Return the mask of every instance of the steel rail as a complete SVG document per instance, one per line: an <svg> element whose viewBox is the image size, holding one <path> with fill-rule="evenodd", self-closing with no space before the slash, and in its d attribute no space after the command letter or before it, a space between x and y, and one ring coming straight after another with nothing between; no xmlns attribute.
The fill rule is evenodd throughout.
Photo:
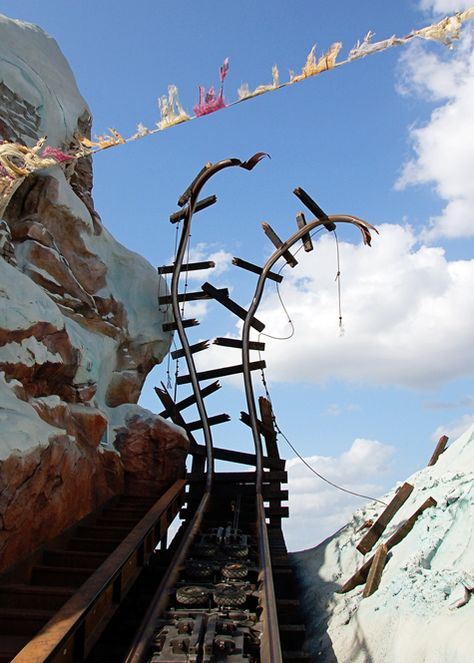
<svg viewBox="0 0 474 663"><path fill-rule="evenodd" d="M194 212L199 206L198 197L203 187L212 176L225 168L238 166L251 170L264 155L256 154L245 162L235 158L226 159L212 164L207 164L196 177L180 199L179 204L187 204L184 213L183 226L173 268L171 284L171 303L174 320L185 358L199 416L201 420L206 452L206 471L205 492L186 530L175 554L167 569L136 634L123 663L141 663L146 655L155 629L156 620L166 607L171 589L176 582L187 554L195 537L199 530L210 501L214 475L214 459L212 435L206 408L199 384L199 379L190 345L186 335L179 306L180 300L178 289L184 259L190 236L191 223Z"/></svg>
<svg viewBox="0 0 474 663"><path fill-rule="evenodd" d="M169 598L170 590L176 582L180 573L185 559L195 537L198 532L202 522L202 518L207 508L210 498L210 493L206 491L184 534L178 549L169 564L144 618L143 619L126 656L122 663L142 663L147 655L156 626L156 622L160 615L166 608Z"/></svg>
<svg viewBox="0 0 474 663"><path fill-rule="evenodd" d="M270 661L274 663L283 663L279 630L275 591L273 580L269 541L262 492L263 470L263 453L256 408L255 399L251 375L249 350L251 322L261 301L266 281L272 267L294 244L317 227L327 225L328 221L334 223L349 223L357 226L360 230L366 243L370 243L370 229L375 229L364 221L349 215L336 215L327 217L323 220L315 219L298 230L269 257L264 266L257 282L255 293L243 324L242 335L242 359L244 384L248 410L255 448L256 462L256 488L257 524L261 570L262 574L263 596L262 604L263 612L263 629L261 643L262 661Z"/></svg>
<svg viewBox="0 0 474 663"><path fill-rule="evenodd" d="M203 432L206 449L206 458L207 462L205 490L210 493L214 471L214 460L212 450L213 446L211 429L209 425L206 408L201 393L195 363L181 318L178 297L178 287L185 253L188 245L192 218L198 203L198 197L204 185L214 175L225 168L239 166L249 170L253 168L263 156L255 155L245 162L235 158L230 158L205 166L192 183L180 200L187 199L187 206L185 210L184 222L173 270L171 285L172 309L177 331L183 350L191 380L192 388L196 398L196 406L200 417L203 423Z"/></svg>

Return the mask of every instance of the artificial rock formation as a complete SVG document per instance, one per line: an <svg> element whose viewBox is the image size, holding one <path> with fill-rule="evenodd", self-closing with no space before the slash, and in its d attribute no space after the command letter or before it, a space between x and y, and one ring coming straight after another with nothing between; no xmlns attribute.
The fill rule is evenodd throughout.
<svg viewBox="0 0 474 663"><path fill-rule="evenodd" d="M159 276L150 264L118 243L103 226L92 200L92 160L85 158L32 174L15 191L0 222L0 572L111 497L125 490L138 494L157 494L183 473L188 443L183 431L136 405L146 375L167 353L171 337L162 331L163 315L158 309ZM66 152L77 143L77 135L90 135L91 115L75 84L74 78L55 41L35 26L0 16L0 140L31 145L47 134L48 144Z"/></svg>

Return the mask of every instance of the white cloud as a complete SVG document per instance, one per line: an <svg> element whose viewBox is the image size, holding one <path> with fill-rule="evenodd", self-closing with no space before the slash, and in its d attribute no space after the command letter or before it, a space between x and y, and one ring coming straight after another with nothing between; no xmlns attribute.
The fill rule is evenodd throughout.
<svg viewBox="0 0 474 663"><path fill-rule="evenodd" d="M424 126L412 128L410 134L414 155L405 165L397 184L398 188L419 184L432 184L440 198L447 203L440 215L432 218L425 234L426 240L441 237L453 238L474 236L474 138L472 127L474 112L474 52L471 27L467 24L464 29L465 34L455 51L446 57L438 52L434 54L418 45L408 49L401 58L404 74L402 89L405 93L415 93L429 99L443 102L432 111L429 121Z"/></svg>
<svg viewBox="0 0 474 663"><path fill-rule="evenodd" d="M420 0L420 8L424 10L430 10L436 13L445 13L449 14L469 8L472 6L472 0Z"/></svg>
<svg viewBox="0 0 474 663"><path fill-rule="evenodd" d="M340 241L341 261L342 308L345 333L342 338L338 331L338 305L334 276L336 272L334 244L331 235L322 236L313 254L299 255L300 263L295 270L285 269L280 291L295 328L295 334L290 340L281 342L266 338L267 378L278 381L322 383L334 379L373 384L431 388L449 379L474 374L474 356L472 352L472 340L474 261L447 261L443 249L437 247L417 246L415 235L410 228L397 225L383 225L371 248ZM286 336L288 324L275 292L270 290L257 315L266 325L265 332L277 336Z"/></svg>
<svg viewBox="0 0 474 663"><path fill-rule="evenodd" d="M284 522L285 536L289 549L294 550L315 546L345 524L349 519L354 509L367 501L340 491L324 482L313 474L298 457L287 462L289 490L290 494L290 520ZM386 489L381 482L381 476L388 470L394 451L393 447L374 440L356 439L348 450L337 457L311 456L304 459L317 471L330 480L357 493L376 497Z"/></svg>
<svg viewBox="0 0 474 663"><path fill-rule="evenodd" d="M188 271L188 280L198 280L203 283L209 278L219 276L230 268L232 261L232 255L224 250L219 248L214 245L201 242L190 248L189 255L189 261L187 257L185 262L191 262L212 261L215 263L215 267L208 270Z"/></svg>
<svg viewBox="0 0 474 663"><path fill-rule="evenodd" d="M466 414L461 418L439 426L437 428L432 435L432 440L437 442L442 435L447 435L449 439L450 444L459 438L470 426L474 424L474 414Z"/></svg>

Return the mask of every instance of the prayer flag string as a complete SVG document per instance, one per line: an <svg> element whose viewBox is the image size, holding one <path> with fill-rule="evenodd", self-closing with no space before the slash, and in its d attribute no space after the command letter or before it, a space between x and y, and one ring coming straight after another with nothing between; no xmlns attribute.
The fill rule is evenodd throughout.
<svg viewBox="0 0 474 663"><path fill-rule="evenodd" d="M318 58L316 56L316 46L313 46L300 73L295 75L291 70L288 81L281 82L278 68L275 64L272 69L272 83L260 85L251 91L246 83L240 86L237 92L238 97L234 102L226 103L224 96L224 81L229 69L229 61L227 57L220 69L220 85L218 94L212 86L207 91L203 86L199 86L199 99L193 110L195 115L189 116L179 101L177 86L173 85L168 86L168 94L158 98L160 118L152 130L139 123L136 132L125 139L117 130L110 128L108 134L96 136L94 140L79 135L75 136L76 148L68 149L67 153L56 147L45 146L45 138L42 138L32 147L0 140L0 219L14 192L25 178L35 171L61 163L65 163L152 135L178 125L238 104L258 96L295 84L324 72L396 46L406 44L415 39L433 40L452 48L454 41L459 39L462 24L474 17L474 6L462 12L458 12L422 29L415 30L403 37L393 36L385 40L373 42L374 35L371 31L350 50L345 60L337 61L343 43L337 42Z"/></svg>

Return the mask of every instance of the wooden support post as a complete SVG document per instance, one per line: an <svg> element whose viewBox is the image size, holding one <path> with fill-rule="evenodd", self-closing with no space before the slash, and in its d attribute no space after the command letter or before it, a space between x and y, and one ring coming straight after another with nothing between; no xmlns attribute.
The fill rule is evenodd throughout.
<svg viewBox="0 0 474 663"><path fill-rule="evenodd" d="M381 514L361 540L356 548L364 555L371 550L382 534L388 524L392 519L396 513L406 501L413 490L413 486L408 483L404 483L398 490L391 501L386 507Z"/></svg>
<svg viewBox="0 0 474 663"><path fill-rule="evenodd" d="M447 443L449 438L445 435L440 437L440 438L431 457L429 463L428 461L428 466L434 466L437 461L440 455L445 451Z"/></svg>
<svg viewBox="0 0 474 663"><path fill-rule="evenodd" d="M411 517L406 520L385 543L388 551L392 548L405 538L405 537L412 529L419 516L428 508L437 505L436 499L429 497L414 513ZM345 593L366 581L369 571L374 559L373 555L347 580L339 590L339 593Z"/></svg>
<svg viewBox="0 0 474 663"><path fill-rule="evenodd" d="M386 544L381 544L378 548L374 556L368 575L366 584L363 593L364 598L368 597L374 593L378 589L385 564L387 559L388 549Z"/></svg>

